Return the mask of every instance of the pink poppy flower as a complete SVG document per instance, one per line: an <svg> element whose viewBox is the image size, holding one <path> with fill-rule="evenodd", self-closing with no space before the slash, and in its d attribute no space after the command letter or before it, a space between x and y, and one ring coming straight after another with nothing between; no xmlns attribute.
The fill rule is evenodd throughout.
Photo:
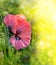
<svg viewBox="0 0 56 65"><path fill-rule="evenodd" d="M11 25L14 27L12 28L11 29L13 30L15 27L15 31L12 31L14 34L12 37L11 35L10 42L12 45L12 46L16 48L16 50L24 48L28 46L29 46L31 38L31 24L30 26L29 21L28 23L24 15L22 14L18 14L20 15L16 15L15 19L17 20L13 22L17 24L15 25L17 26L14 26L15 24ZM11 21L13 19L8 20ZM9 25L8 23L7 25ZM15 15L14 14L14 16L15 16Z"/></svg>
<svg viewBox="0 0 56 65"><path fill-rule="evenodd" d="M17 20L18 24L16 30L16 35L12 36L10 39L11 44L18 50L19 49L27 47L30 43L31 37L31 27L29 23L28 23L24 17L21 17L21 15L17 15ZM24 21L24 19L25 19L25 20Z"/></svg>

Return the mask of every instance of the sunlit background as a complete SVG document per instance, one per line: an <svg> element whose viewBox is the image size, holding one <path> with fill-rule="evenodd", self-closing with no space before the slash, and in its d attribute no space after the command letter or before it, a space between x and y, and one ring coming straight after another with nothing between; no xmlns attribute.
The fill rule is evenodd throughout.
<svg viewBox="0 0 56 65"><path fill-rule="evenodd" d="M41 63L41 65L56 65L56 1L54 0L40 0L38 1L37 2L36 6L35 19L37 24L36 25L38 36L38 41L36 42L37 46L36 44L38 50L37 55L38 58ZM36 63L36 65L37 65L37 64Z"/></svg>
<svg viewBox="0 0 56 65"><path fill-rule="evenodd" d="M1 30L0 35L0 51L1 51L0 53L2 60L0 58L1 62L0 60L0 65L4 65L4 63L8 65L56 65L56 0L0 0L0 22L3 21L3 17L7 14L11 13L12 14L18 14L20 13L25 14L25 15L27 19L31 24L32 30L32 38L31 43L28 48L24 49L20 51L16 51L15 55L14 52L15 51L13 47L12 49L10 48L8 49L11 49L7 51L9 51L8 53L8 57L6 54L6 50L5 52L6 46L5 40L8 40L6 39L7 37L5 36L6 30L4 33L4 26L3 22L1 25L0 23L0 32ZM5 54L3 54L3 50L4 50Z"/></svg>

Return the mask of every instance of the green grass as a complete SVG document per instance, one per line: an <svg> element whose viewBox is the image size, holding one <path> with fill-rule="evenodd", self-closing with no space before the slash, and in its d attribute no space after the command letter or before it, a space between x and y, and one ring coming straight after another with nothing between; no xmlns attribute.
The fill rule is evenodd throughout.
<svg viewBox="0 0 56 65"><path fill-rule="evenodd" d="M26 13L23 13L26 11L24 11L20 8L20 4L23 3L19 0L11 0L13 1L9 0L0 0L0 65L30 65L31 63L31 56L34 52L32 51L35 50L33 46L35 44L32 44L33 43L35 43L35 41L31 40L31 44L30 43L29 47L16 51L18 50L16 50L10 45L9 40L10 36L9 38L9 33L8 29L3 22L3 20L4 16L10 13L13 14L17 14L21 13L25 14L27 19L30 21L31 21L29 17L28 18ZM33 35L34 37L34 32L32 36L34 39Z"/></svg>

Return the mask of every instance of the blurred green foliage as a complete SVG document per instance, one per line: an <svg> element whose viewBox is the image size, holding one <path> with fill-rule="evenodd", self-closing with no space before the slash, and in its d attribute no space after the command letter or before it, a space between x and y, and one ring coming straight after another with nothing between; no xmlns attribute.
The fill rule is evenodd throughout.
<svg viewBox="0 0 56 65"><path fill-rule="evenodd" d="M29 0L0 0L0 65L31 65L31 55L33 58L34 53L35 55L35 50L34 43L36 43L36 39L35 41L36 37L36 33L35 35L36 32L34 32L33 27L34 22L32 18L33 13L32 15L30 15L32 10L33 10L32 7L35 3L32 3L35 1ZM20 13L24 14L29 22L31 23L32 27L32 32L33 30L31 43L27 48L25 48L17 51L10 45L9 40L9 33L7 27L4 25L3 20L4 16L8 14L19 14Z"/></svg>

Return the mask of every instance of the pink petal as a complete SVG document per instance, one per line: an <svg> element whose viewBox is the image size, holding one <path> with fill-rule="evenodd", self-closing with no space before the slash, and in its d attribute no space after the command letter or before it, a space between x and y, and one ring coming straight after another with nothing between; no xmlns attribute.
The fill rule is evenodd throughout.
<svg viewBox="0 0 56 65"><path fill-rule="evenodd" d="M16 15L17 19L17 20L19 24L24 21L26 21L26 19L24 15L22 14L18 14Z"/></svg>
<svg viewBox="0 0 56 65"><path fill-rule="evenodd" d="M13 35L12 37L11 35L10 42L12 45L13 46L15 47L16 39L15 40L15 35Z"/></svg>
<svg viewBox="0 0 56 65"><path fill-rule="evenodd" d="M16 45L16 49L19 50L17 49L21 49L25 47L24 43L20 40L19 40Z"/></svg>
<svg viewBox="0 0 56 65"><path fill-rule="evenodd" d="M24 48L25 46L21 40L17 40L15 39L15 35L13 35L12 37L11 35L10 42L12 45L16 50Z"/></svg>
<svg viewBox="0 0 56 65"><path fill-rule="evenodd" d="M15 35L16 33L16 31L17 25L14 25L12 29L11 30Z"/></svg>
<svg viewBox="0 0 56 65"><path fill-rule="evenodd" d="M29 38L25 38L23 39L22 40L22 41L25 46L25 47L29 46L30 42L30 39Z"/></svg>
<svg viewBox="0 0 56 65"><path fill-rule="evenodd" d="M27 22L25 16L23 14L20 14L16 15L16 16L19 28L17 29L23 28L26 24Z"/></svg>
<svg viewBox="0 0 56 65"><path fill-rule="evenodd" d="M4 17L4 22L8 28L10 26L12 30L13 33L17 32L13 30L16 30L17 20L15 15L9 14Z"/></svg>
<svg viewBox="0 0 56 65"><path fill-rule="evenodd" d="M24 48L25 48L29 45L30 41L28 40L29 41L25 40L18 40L20 41L17 40L15 44L16 51L17 50Z"/></svg>
<svg viewBox="0 0 56 65"><path fill-rule="evenodd" d="M27 23L24 27L20 29L21 31L20 35L19 33L18 36L22 38L27 38L31 39L31 27L29 23L27 21Z"/></svg>
<svg viewBox="0 0 56 65"><path fill-rule="evenodd" d="M15 15L9 14L4 17L4 22L6 25L7 26L11 25L15 25L16 22Z"/></svg>

